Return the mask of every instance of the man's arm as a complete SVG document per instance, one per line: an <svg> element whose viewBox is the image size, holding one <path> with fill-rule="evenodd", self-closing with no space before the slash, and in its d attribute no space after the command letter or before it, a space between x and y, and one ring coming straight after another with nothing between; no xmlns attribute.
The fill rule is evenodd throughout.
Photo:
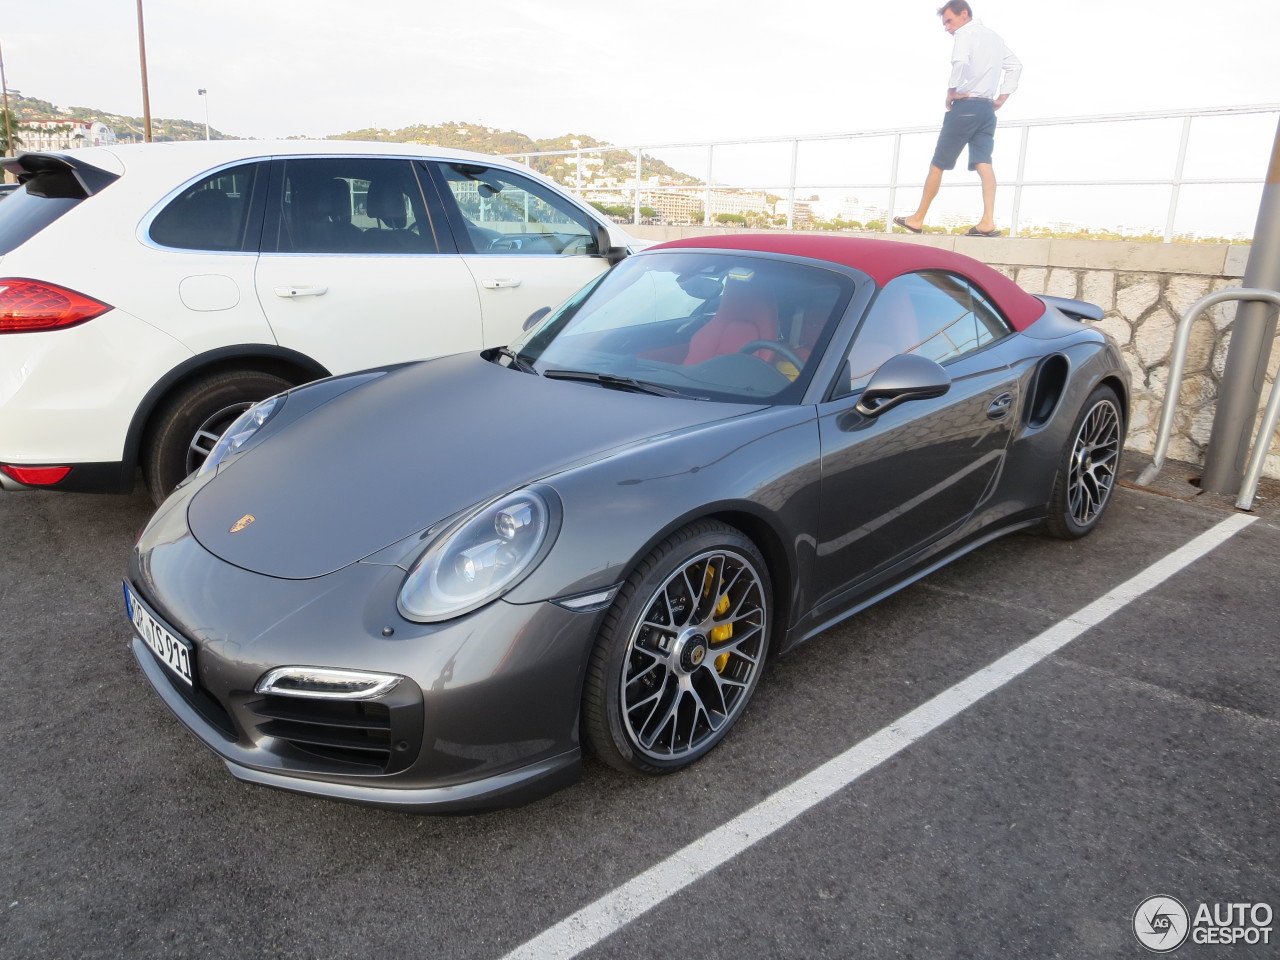
<svg viewBox="0 0 1280 960"><path fill-rule="evenodd" d="M999 109L1012 93L1016 91L1022 70L1022 63L1006 45L1002 62L1002 80L998 96L994 102L995 109Z"/></svg>

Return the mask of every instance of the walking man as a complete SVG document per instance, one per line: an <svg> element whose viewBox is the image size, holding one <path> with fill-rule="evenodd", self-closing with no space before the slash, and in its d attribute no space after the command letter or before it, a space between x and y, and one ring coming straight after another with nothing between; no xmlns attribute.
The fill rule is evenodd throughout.
<svg viewBox="0 0 1280 960"><path fill-rule="evenodd" d="M971 6L964 0L951 0L937 11L944 27L954 38L951 71L946 99L946 112L918 209L907 217L893 217L893 222L912 233L921 233L928 210L939 189L944 171L953 169L962 148L968 147L968 168L978 173L982 186L983 212L981 220L968 231L968 235L990 237L1000 235L993 220L996 182L992 164L992 155L996 125L995 113L1016 89L1022 65L997 34L972 17Z"/></svg>

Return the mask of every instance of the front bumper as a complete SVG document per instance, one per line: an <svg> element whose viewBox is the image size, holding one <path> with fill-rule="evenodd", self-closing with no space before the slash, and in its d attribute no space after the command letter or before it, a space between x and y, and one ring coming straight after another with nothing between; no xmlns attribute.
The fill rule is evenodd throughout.
<svg viewBox="0 0 1280 960"><path fill-rule="evenodd" d="M176 691L165 670L141 640L135 636L131 647L144 674L172 712L199 740L221 757L229 772L241 781L298 793L416 813L465 813L520 806L570 785L580 777L581 755L577 746L562 754L466 782L434 786L387 785L384 780L362 782L353 780L325 779L284 768L272 770L231 759L228 750L218 750L218 744L227 741L221 729L210 721L180 693Z"/></svg>
<svg viewBox="0 0 1280 960"><path fill-rule="evenodd" d="M583 675L601 613L570 611L550 602L516 604L500 601L444 624L416 624L399 617L394 600L405 575L398 566L358 563L314 580L290 581L257 575L223 562L203 549L185 527L185 496L172 497L139 541L128 572L129 585L169 630L193 644L195 687L178 680L136 635L132 649L146 677L170 709L239 779L292 791L410 811L448 813L519 805L567 785L579 776L581 755L577 728ZM333 707L327 701L256 694L256 683L269 669L294 665L376 671L405 678L381 698Z"/></svg>

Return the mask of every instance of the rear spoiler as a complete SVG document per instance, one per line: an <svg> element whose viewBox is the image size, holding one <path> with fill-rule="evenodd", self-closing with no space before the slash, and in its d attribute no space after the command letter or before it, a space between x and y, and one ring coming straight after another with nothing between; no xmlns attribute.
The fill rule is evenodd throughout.
<svg viewBox="0 0 1280 960"><path fill-rule="evenodd" d="M1104 311L1099 307L1090 303L1074 299L1045 295L1037 295L1037 299L1074 319L1083 320L1099 321L1103 319Z"/></svg>
<svg viewBox="0 0 1280 960"><path fill-rule="evenodd" d="M25 185L29 194L45 198L82 200L100 191L120 177L76 158L60 154L38 153L33 152L6 159L0 165L16 176L19 182Z"/></svg>

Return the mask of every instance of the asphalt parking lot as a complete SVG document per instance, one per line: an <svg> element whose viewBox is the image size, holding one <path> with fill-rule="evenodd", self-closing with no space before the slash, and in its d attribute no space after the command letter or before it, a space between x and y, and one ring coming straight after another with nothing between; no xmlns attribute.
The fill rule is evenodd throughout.
<svg viewBox="0 0 1280 960"><path fill-rule="evenodd" d="M0 805L0 950L5 957L500 958L545 933L530 952L544 956L753 958L888 957L1145 957L1132 929L1135 909L1151 895L1174 896L1187 906L1265 903L1280 911L1280 681L1276 597L1280 576L1280 526L1274 510L1225 533L1219 525L1236 515L1221 504L1125 487L1096 535L1070 545L1023 533L987 546L773 663L739 728L706 760L677 777L638 781L590 761L580 784L523 809L475 817L434 818L384 812L241 785L171 717L133 664L119 586L125 554L150 510L144 494L126 498L0 493L0 688L5 718ZM897 735L901 747L755 838L726 823L751 810L857 745ZM909 716L1032 640L1066 628L1071 638L1028 668L903 739ZM1116 589L1212 529L1223 542L1180 566L1166 563L1144 593ZM1185 942L1175 957L1278 956L1274 921L1269 944ZM698 861L708 835L737 844L718 867ZM665 862L647 887L625 886Z"/></svg>

